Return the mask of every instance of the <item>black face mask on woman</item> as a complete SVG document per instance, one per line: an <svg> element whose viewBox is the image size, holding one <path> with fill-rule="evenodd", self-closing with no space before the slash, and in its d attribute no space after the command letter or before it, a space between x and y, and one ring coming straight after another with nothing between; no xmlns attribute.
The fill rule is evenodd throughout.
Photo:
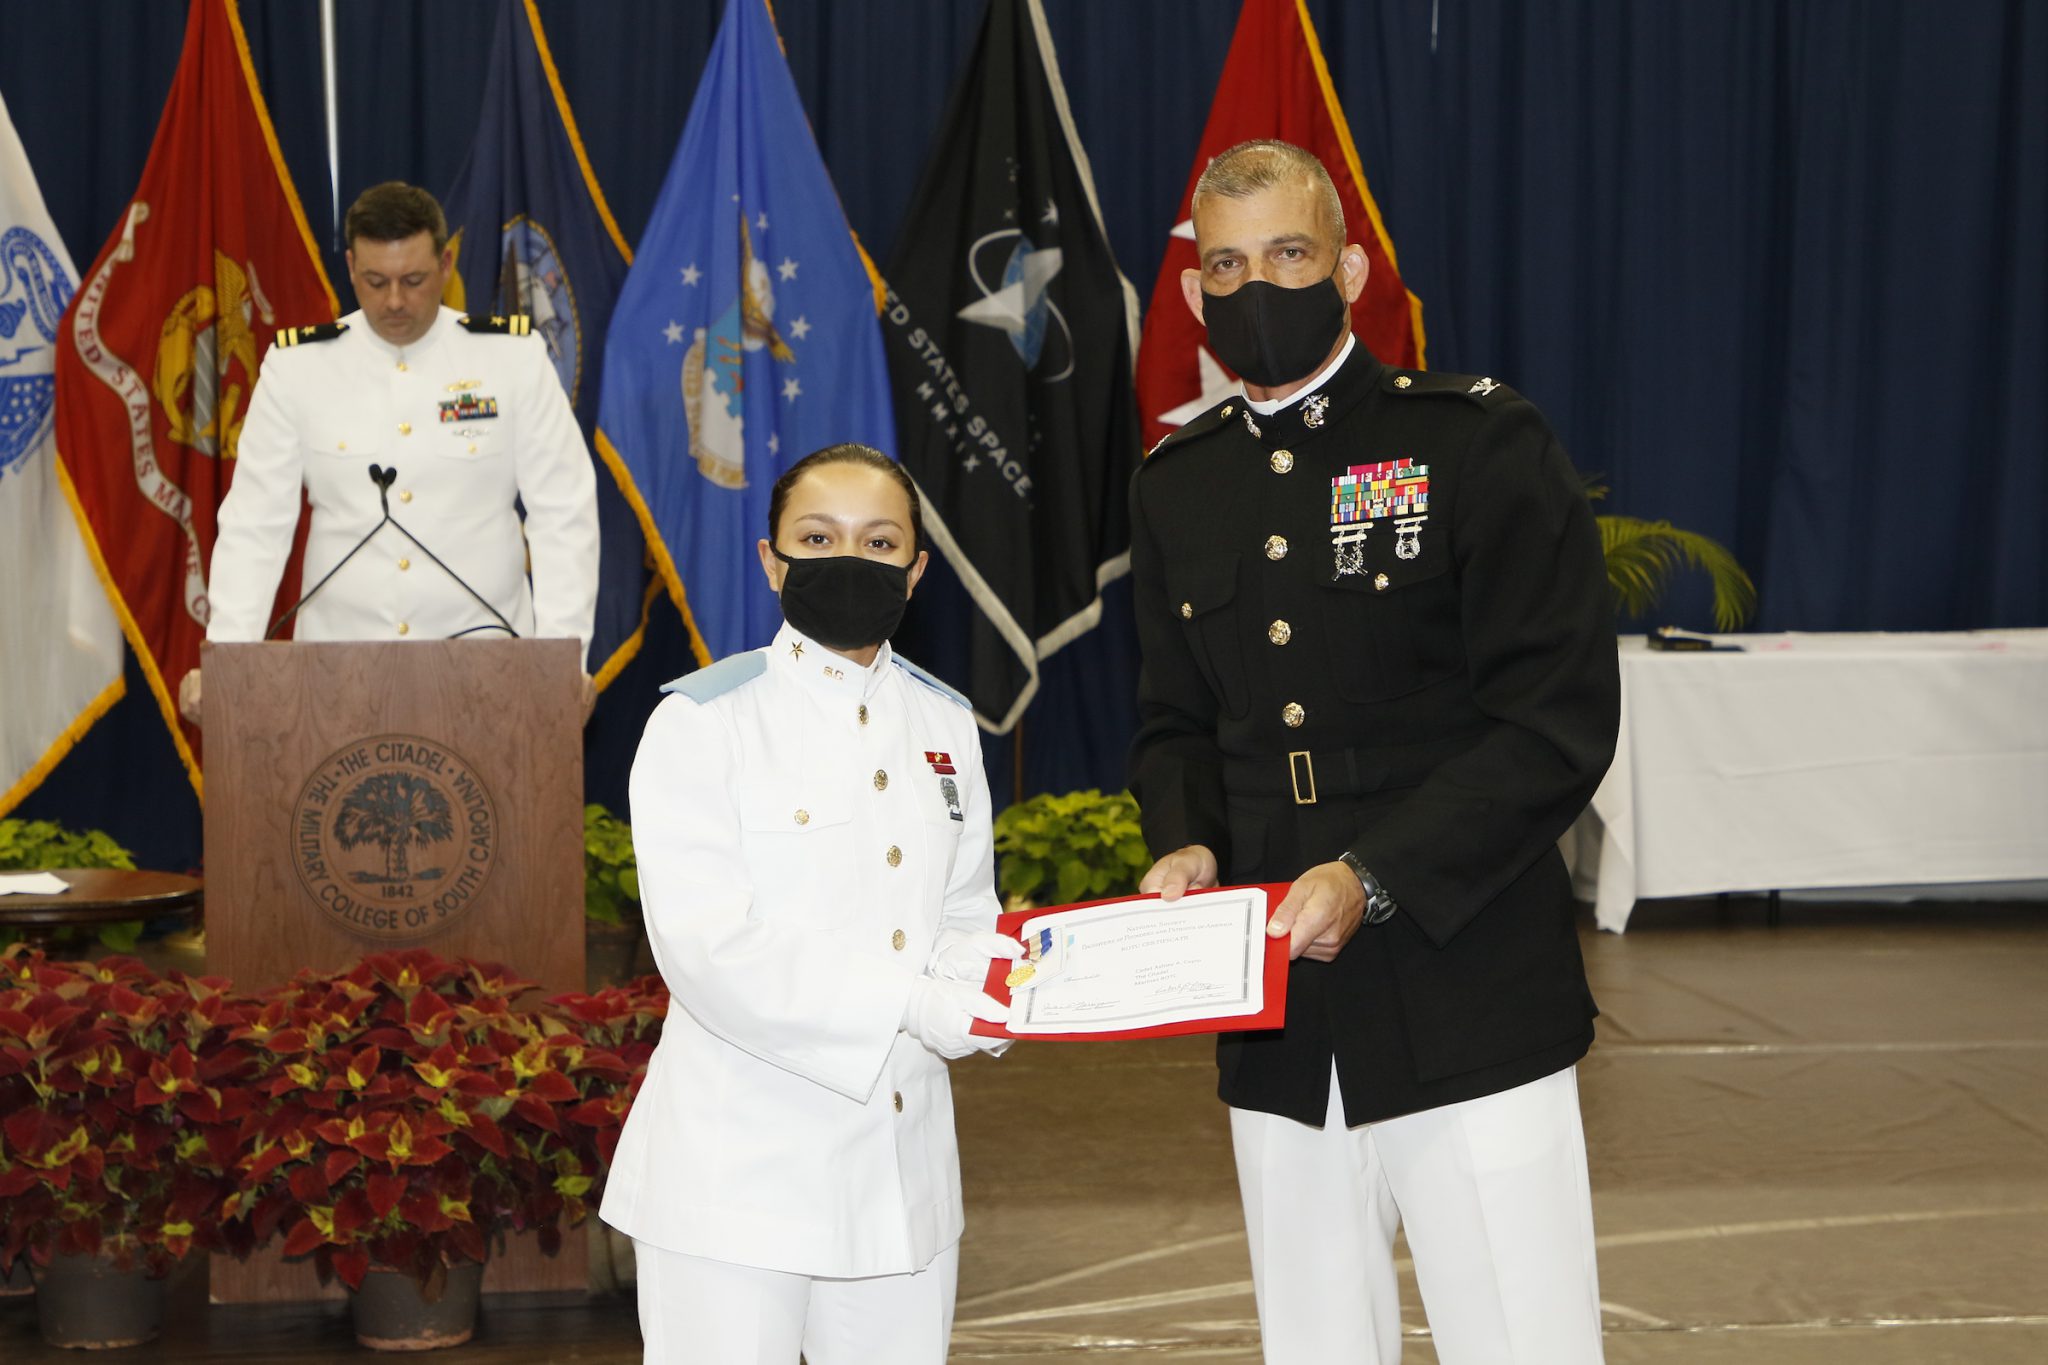
<svg viewBox="0 0 2048 1365"><path fill-rule="evenodd" d="M1318 283L1290 288L1259 280L1248 281L1228 295L1203 291L1203 310L1211 351L1248 384L1268 389L1307 378L1323 364L1347 324L1349 308L1336 282L1334 268L1330 277Z"/></svg>
<svg viewBox="0 0 2048 1365"><path fill-rule="evenodd" d="M790 625L807 637L835 650L861 649L887 641L899 625L907 604L908 568L856 555L797 559L777 550L772 551L786 566L780 593L781 611Z"/></svg>

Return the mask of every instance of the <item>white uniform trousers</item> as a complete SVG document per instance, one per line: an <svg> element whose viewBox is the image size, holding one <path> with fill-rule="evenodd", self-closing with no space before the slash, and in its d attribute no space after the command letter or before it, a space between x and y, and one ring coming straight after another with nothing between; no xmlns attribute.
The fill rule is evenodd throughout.
<svg viewBox="0 0 2048 1365"><path fill-rule="evenodd" d="M800 1352L807 1365L945 1365L957 1288L958 1242L940 1251L924 1269L913 1273L845 1279L820 1278L756 1268L662 1250L635 1239L637 1296L646 1365L797 1365Z"/></svg>
<svg viewBox="0 0 2048 1365"><path fill-rule="evenodd" d="M1397 1226L1404 1225L1437 1355L1442 1365L1600 1365L1603 1359L1593 1224L1574 1069L1489 1096L1348 1129L1333 1067L1328 1115L1321 1129L1267 1113L1231 1109L1232 1135L1249 1240L1266 1365L1397 1365L1401 1357L1400 1302L1392 1248Z"/></svg>

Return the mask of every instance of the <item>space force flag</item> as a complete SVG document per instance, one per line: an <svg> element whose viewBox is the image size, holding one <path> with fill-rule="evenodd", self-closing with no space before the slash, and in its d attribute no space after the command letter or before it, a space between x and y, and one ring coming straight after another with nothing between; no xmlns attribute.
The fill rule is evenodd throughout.
<svg viewBox="0 0 2048 1365"><path fill-rule="evenodd" d="M729 0L678 146L612 317L600 403L598 447L634 502L658 567L683 616L700 662L767 644L782 618L757 562L753 544L766 533L770 486L791 463L828 444L857 441L893 455L895 444L873 283L816 146L764 0Z"/></svg>
<svg viewBox="0 0 2048 1365"><path fill-rule="evenodd" d="M1198 266L1190 206L1195 185L1212 157L1243 141L1269 138L1287 141L1313 153L1330 174L1343 205L1348 239L1363 246L1370 267L1364 290L1352 306L1352 329L1362 344L1385 364L1416 369L1425 363L1421 303L1402 285L1393 246L1371 192L1303 0L1245 0L1150 300L1139 356L1137 384L1147 446L1241 388L1237 379L1208 350L1205 331L1186 306L1181 291L1181 272Z"/></svg>
<svg viewBox="0 0 2048 1365"><path fill-rule="evenodd" d="M632 256L591 169L532 0L501 0L484 82L482 110L467 160L443 200L456 258L444 302L463 311L529 315L534 335L542 336L587 443L594 437L607 328ZM600 687L609 682L637 650L649 577L639 522L613 476L601 472L597 480L600 539L598 594L589 660Z"/></svg>
<svg viewBox="0 0 2048 1365"><path fill-rule="evenodd" d="M279 327L334 317L338 307L259 91L235 0L191 0L179 62L140 182L109 239L82 277L56 340L56 432L58 447L121 621L198 791L199 733L177 715L172 693L185 673L196 666L210 611L206 572L259 366ZM298 596L298 556L295 549L277 594L286 605Z"/></svg>
<svg viewBox="0 0 2048 1365"><path fill-rule="evenodd" d="M77 739L123 693L121 632L67 502L53 440L54 358L61 316L75 291L76 271L56 231L4 102L0 100L0 817L27 796Z"/></svg>
<svg viewBox="0 0 2048 1365"><path fill-rule="evenodd" d="M1011 730L1037 690L1040 661L1097 623L1102 585L1128 569L1127 483L1142 451L1130 368L1137 333L1135 294L1109 252L1086 154L1075 131L1040 0L990 0L974 52L953 93L889 267L884 324L896 401L900 458L923 492L930 535L977 608L962 685L986 730Z"/></svg>

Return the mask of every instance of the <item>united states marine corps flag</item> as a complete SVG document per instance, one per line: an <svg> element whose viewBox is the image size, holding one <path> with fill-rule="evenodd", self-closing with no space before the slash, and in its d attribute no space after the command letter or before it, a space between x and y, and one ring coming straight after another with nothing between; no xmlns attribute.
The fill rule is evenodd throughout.
<svg viewBox="0 0 2048 1365"><path fill-rule="evenodd" d="M197 665L209 613L206 571L215 535L215 513L231 482L238 441L262 357L280 327L332 319L338 309L260 94L235 0L192 0L180 62L140 183L107 244L83 275L58 331L56 436L88 542L193 781L200 788L198 731L178 719L173 693L184 673ZM287 605L298 596L296 548L278 596Z"/></svg>
<svg viewBox="0 0 2048 1365"><path fill-rule="evenodd" d="M975 606L964 668L945 668L968 695L984 728L1000 734L1014 727L1038 687L1040 661L1095 625L1101 613L1100 587L1128 568L1127 482L1142 449L1131 381L1137 299L1109 251L1087 159L1072 121L1040 0L990 0L971 62L953 95L890 267L884 326L895 393L900 458L924 492L930 535Z"/></svg>
<svg viewBox="0 0 2048 1365"><path fill-rule="evenodd" d="M442 201L457 258L444 301L458 310L529 316L533 332L543 338L587 443L593 445L607 329L632 256L588 161L533 0L501 0L490 55L485 64L483 108L467 160ZM599 686L606 685L638 650L651 578L638 519L610 472L600 471L597 481L601 547L597 607L589 658Z"/></svg>
<svg viewBox="0 0 2048 1365"><path fill-rule="evenodd" d="M1361 245L1369 262L1368 282L1352 309L1353 333L1382 363L1416 369L1425 363L1421 302L1405 289L1398 273L1393 245L1371 193L1304 0L1245 0L1152 295L1139 354L1137 385L1147 446L1239 390L1238 380L1208 349L1204 329L1188 310L1181 294L1181 272L1198 265L1190 207L1194 186L1212 157L1245 140L1280 139L1311 151L1331 175L1343 204L1348 239Z"/></svg>

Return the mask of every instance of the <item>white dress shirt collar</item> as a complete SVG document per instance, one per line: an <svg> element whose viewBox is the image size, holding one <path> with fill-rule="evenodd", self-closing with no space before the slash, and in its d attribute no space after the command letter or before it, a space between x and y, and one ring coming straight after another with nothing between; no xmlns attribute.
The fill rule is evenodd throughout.
<svg viewBox="0 0 2048 1365"><path fill-rule="evenodd" d="M779 629L769 649L770 666L785 673L812 694L829 703L863 704L871 700L893 668L893 649L884 641L871 664L864 667L816 642L785 622Z"/></svg>
<svg viewBox="0 0 2048 1365"><path fill-rule="evenodd" d="M1246 396L1247 405L1258 415L1267 416L1301 402L1325 385L1349 359L1356 345L1355 334L1348 334L1343 347L1332 361L1314 376L1304 388L1284 399L1276 400L1253 400Z"/></svg>
<svg viewBox="0 0 2048 1365"><path fill-rule="evenodd" d="M380 354L394 363L414 360L425 355L454 329L461 314L444 305L438 308L435 320L418 340L405 347L394 346L376 332L361 309L340 319L354 332L360 332L364 339Z"/></svg>

